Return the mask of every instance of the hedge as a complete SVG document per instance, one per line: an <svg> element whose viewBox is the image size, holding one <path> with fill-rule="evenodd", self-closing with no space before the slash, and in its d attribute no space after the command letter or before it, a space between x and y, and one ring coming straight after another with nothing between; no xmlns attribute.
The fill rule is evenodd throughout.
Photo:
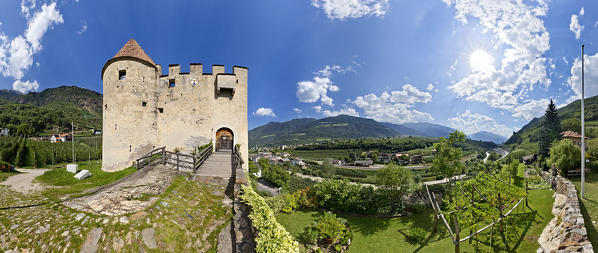
<svg viewBox="0 0 598 253"><path fill-rule="evenodd" d="M299 253L299 245L285 229L285 228L276 221L274 213L267 204L265 200L260 196L249 186L242 186L243 193L240 197L244 203L248 204L252 210L249 216L253 226L258 233L256 240L256 252L288 252Z"/></svg>

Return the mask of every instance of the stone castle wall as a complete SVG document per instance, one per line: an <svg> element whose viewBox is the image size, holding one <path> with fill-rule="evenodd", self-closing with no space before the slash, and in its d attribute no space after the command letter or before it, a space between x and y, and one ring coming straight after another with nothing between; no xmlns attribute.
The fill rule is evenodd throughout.
<svg viewBox="0 0 598 253"><path fill-rule="evenodd" d="M541 247L536 251L539 252L574 252L594 252L591 244L589 240L583 217L581 213L577 191L573 183L567 179L560 176L551 176L545 171L544 178L551 182L555 191L554 196L554 202L552 212L554 217L544 229L538 241Z"/></svg>
<svg viewBox="0 0 598 253"><path fill-rule="evenodd" d="M191 64L189 73L181 73L179 65L169 65L168 75L162 75L162 69L160 65L153 66L137 59L121 59L108 63L103 72L104 113L103 118L103 170L108 171L120 170L130 166L135 159L157 147L166 146L168 150L178 149L189 154L195 147L214 141L217 129L228 128L234 133L234 144L241 144L241 155L245 160L248 156L247 91L247 68L234 66L231 73L225 73L225 67L221 65L214 65L211 73L204 73L202 64ZM119 80L119 71L126 71L126 80Z"/></svg>

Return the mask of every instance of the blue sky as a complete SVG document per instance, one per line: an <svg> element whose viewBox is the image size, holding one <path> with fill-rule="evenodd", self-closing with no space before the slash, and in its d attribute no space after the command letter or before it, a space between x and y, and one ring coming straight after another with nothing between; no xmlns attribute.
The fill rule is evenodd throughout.
<svg viewBox="0 0 598 253"><path fill-rule="evenodd" d="M469 134L485 129L507 137L534 117L541 116L550 98L559 106L580 98L580 45L586 44L586 97L598 94L598 19L598 2L574 0L561 1L459 0L404 1L376 0L233 1L67 0L9 0L0 3L0 88L27 92L65 85L75 85L102 92L100 73L103 65L131 38L136 39L155 62L164 66L178 62L186 72L191 62L202 62L207 69L213 64L224 64L229 72L234 64L249 67L249 124L251 129L271 121L283 121L299 117L323 117L344 113L393 123L416 122L432 122L457 128Z"/></svg>

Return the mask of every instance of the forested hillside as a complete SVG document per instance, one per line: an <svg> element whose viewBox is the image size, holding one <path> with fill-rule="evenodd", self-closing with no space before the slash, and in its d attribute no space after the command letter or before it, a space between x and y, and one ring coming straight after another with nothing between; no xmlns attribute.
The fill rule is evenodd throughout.
<svg viewBox="0 0 598 253"><path fill-rule="evenodd" d="M537 143L540 139L541 133L540 133L543 117L539 117L532 120L518 131L514 133L505 143L506 145L519 146L524 149L528 149L531 153L537 151ZM561 125L561 130L572 130L580 133L581 123L580 117L581 113L581 104L580 100L577 100L557 110ZM585 99L585 117L586 121L585 127L586 135L590 137L598 137L598 95L590 98Z"/></svg>
<svg viewBox="0 0 598 253"><path fill-rule="evenodd" d="M80 130L96 128L94 129L101 129L102 125L102 114L101 109L102 95L93 91L76 87L68 87L64 86L45 90L39 93L33 92L25 95L17 92L4 90L0 90L0 128L9 128L11 135L30 136L37 136L41 133L46 132L54 133L68 131L71 127L71 122L74 122L76 129Z"/></svg>

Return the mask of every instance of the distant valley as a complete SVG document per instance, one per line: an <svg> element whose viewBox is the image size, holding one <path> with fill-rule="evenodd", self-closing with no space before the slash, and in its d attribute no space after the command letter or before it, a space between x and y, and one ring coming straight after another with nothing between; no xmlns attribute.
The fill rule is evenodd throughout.
<svg viewBox="0 0 598 253"><path fill-rule="evenodd" d="M249 142L252 147L276 146L318 142L326 141L336 139L353 139L375 137L412 136L433 137L445 137L456 130L452 128L432 123L415 123L395 124L383 122L379 122L369 119L345 115L334 116L320 119L308 118L301 118L283 122L271 122L263 126L257 127L249 131ZM474 140L490 141L498 144L503 142L506 138L488 132L472 134Z"/></svg>

